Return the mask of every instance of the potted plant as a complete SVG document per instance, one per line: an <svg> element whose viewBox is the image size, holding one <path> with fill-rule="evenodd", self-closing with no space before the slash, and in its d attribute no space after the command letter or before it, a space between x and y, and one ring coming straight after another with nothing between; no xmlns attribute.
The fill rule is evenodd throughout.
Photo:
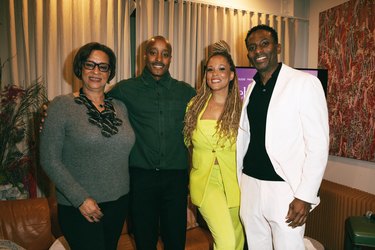
<svg viewBox="0 0 375 250"><path fill-rule="evenodd" d="M38 114L42 105L47 102L47 99L44 86L41 80L39 79L31 83L25 88L11 84L3 85L1 78L1 72L8 60L2 64L0 59L0 155L0 199L13 199L26 198L30 196L36 196L35 168L36 164L36 135L37 131L35 126Z"/></svg>

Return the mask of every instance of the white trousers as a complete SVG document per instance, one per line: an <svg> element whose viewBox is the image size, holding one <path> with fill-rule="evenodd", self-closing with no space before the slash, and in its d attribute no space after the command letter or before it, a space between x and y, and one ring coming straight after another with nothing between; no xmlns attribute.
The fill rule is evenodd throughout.
<svg viewBox="0 0 375 250"><path fill-rule="evenodd" d="M305 225L294 228L288 226L285 219L287 215L290 202L294 199L293 192L290 187L286 182L278 181L264 181L253 178L242 173L241 180L241 198L240 215L245 231L249 250L301 250L305 249L303 240Z"/></svg>

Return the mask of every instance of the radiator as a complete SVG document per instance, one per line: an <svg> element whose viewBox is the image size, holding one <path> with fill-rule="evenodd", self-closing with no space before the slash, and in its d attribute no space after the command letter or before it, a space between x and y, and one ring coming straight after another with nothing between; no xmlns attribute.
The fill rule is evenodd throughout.
<svg viewBox="0 0 375 250"><path fill-rule="evenodd" d="M313 210L309 216L306 225L305 235L315 239L324 245L326 250L340 250L344 249L345 225L345 219L351 216L359 216L364 215L366 211L370 210L375 212L375 195L329 181L323 180L320 190L320 195L321 201L320 205Z"/></svg>

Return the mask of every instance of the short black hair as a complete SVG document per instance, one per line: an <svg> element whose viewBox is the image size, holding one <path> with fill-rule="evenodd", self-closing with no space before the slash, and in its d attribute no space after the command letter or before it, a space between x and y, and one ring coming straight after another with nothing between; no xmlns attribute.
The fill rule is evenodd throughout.
<svg viewBox="0 0 375 250"><path fill-rule="evenodd" d="M73 70L76 76L81 80L82 80L82 70L83 64L87 59L90 55L93 50L97 50L102 51L108 55L109 59L110 70L110 74L108 80L108 82L113 79L116 73L116 57L114 53L110 48L105 45L96 42L92 42L86 44L79 49L76 54L74 58L73 65Z"/></svg>
<svg viewBox="0 0 375 250"><path fill-rule="evenodd" d="M275 44L278 44L278 35L276 31L276 30L269 26L267 25L262 24L255 26L249 30L245 39L245 44L247 48L247 41L250 35L256 31L261 30L265 30L270 32Z"/></svg>

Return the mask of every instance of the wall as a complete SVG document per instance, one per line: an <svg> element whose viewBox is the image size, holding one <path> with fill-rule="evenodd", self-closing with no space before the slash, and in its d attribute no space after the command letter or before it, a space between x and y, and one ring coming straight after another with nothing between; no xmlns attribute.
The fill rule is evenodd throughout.
<svg viewBox="0 0 375 250"><path fill-rule="evenodd" d="M325 174L324 178L328 180L348 186L353 187L365 191L369 193L375 194L375 186L374 182L375 178L375 164L371 162L333 156L330 156L327 168Z"/></svg>
<svg viewBox="0 0 375 250"><path fill-rule="evenodd" d="M374 163L346 158L330 156L324 178L328 180L359 189L370 193L375 194L375 187L374 183L375 177L375 163ZM313 68L317 67L318 61L318 52L319 30L319 13L326 10L346 2L348 0L310 0L310 11L309 15L310 25L309 34L312 34L309 38L309 44L308 67Z"/></svg>

